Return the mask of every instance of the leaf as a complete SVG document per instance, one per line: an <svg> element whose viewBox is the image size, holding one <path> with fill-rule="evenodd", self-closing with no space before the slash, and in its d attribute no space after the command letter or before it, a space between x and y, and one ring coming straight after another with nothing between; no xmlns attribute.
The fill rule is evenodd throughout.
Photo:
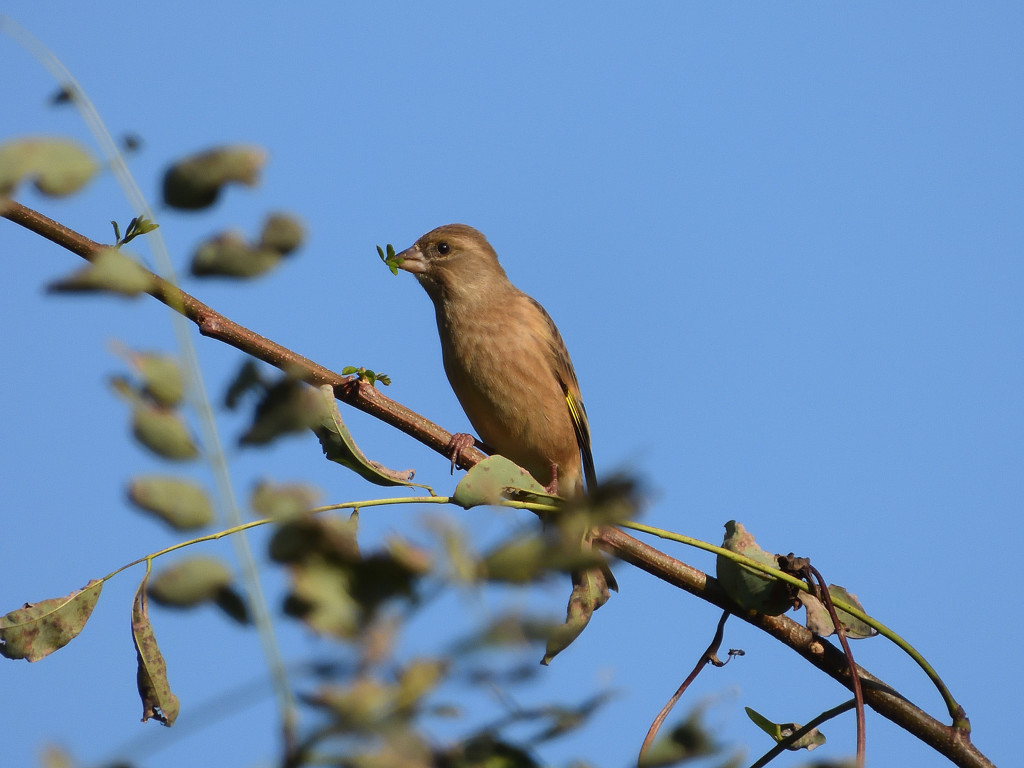
<svg viewBox="0 0 1024 768"><path fill-rule="evenodd" d="M276 484L263 480L255 486L250 497L250 506L258 516L283 521L303 516L316 506L321 492L313 486L298 483L288 484Z"/></svg>
<svg viewBox="0 0 1024 768"><path fill-rule="evenodd" d="M143 704L143 722L152 718L169 727L173 724L179 712L180 704L175 694L171 691L166 672L166 664L157 644L149 618L146 591L149 574L148 570L136 593L132 610L132 634L138 662L137 681L138 690Z"/></svg>
<svg viewBox="0 0 1024 768"><path fill-rule="evenodd" d="M449 664L447 660L443 659L424 658L415 660L402 669L398 677L398 688L395 706L397 710L409 710L416 706L422 698L428 694L440 684L444 677Z"/></svg>
<svg viewBox="0 0 1024 768"><path fill-rule="evenodd" d="M210 524L214 517L213 505L208 495L202 487L190 481L176 477L152 475L136 477L129 486L128 493L129 500L142 510L153 514L176 530L186 531L204 527Z"/></svg>
<svg viewBox="0 0 1024 768"><path fill-rule="evenodd" d="M381 373L379 374L365 367L347 366L342 369L342 375L356 375L359 380L367 382L372 386L379 382L385 386L391 385L391 379L387 374Z"/></svg>
<svg viewBox="0 0 1024 768"><path fill-rule="evenodd" d="M497 504L508 497L507 490L511 488L530 493L546 496L545 489L525 470L503 456L495 455L487 458L475 465L458 484L452 498L453 502L467 509L475 506Z"/></svg>
<svg viewBox="0 0 1024 768"><path fill-rule="evenodd" d="M214 601L219 592L230 584L233 578L230 568L219 558L206 555L197 555L184 558L156 573L147 587L147 595L156 602L165 606L184 608Z"/></svg>
<svg viewBox="0 0 1024 768"><path fill-rule="evenodd" d="M835 627L824 603L815 596L802 593L800 599L806 610L806 625L808 629L822 637L831 636L835 631ZM879 633L869 625L840 608L836 605L836 614L845 631L847 637L853 639L862 639L875 636ZM833 600L839 600L863 610L862 606L856 596L850 593L842 587L829 584L828 589Z"/></svg>
<svg viewBox="0 0 1024 768"><path fill-rule="evenodd" d="M150 290L154 284L154 276L139 264L136 260L114 248L103 248L98 251L89 264L64 278L53 282L48 287L49 292L68 293L84 293L107 292L128 296L136 296Z"/></svg>
<svg viewBox="0 0 1024 768"><path fill-rule="evenodd" d="M749 707L744 707L748 717L777 743L779 743L800 729L801 725L797 723L789 723L779 724L773 722ZM817 728L813 728L786 748L791 751L803 749L810 751L825 743L826 738Z"/></svg>
<svg viewBox="0 0 1024 768"><path fill-rule="evenodd" d="M259 276L271 270L281 261L282 256L280 252L267 248L252 247L241 234L233 232L224 232L201 243L193 253L190 269L192 275L198 277L209 277L213 276L237 278L250 278Z"/></svg>
<svg viewBox="0 0 1024 768"><path fill-rule="evenodd" d="M263 225L259 242L260 248L269 250L282 255L289 255L301 246L305 238L305 229L302 222L297 217L283 213L273 213L268 216Z"/></svg>
<svg viewBox="0 0 1024 768"><path fill-rule="evenodd" d="M91 614L99 598L104 583L100 580L92 580L84 587L66 596L48 599L38 603L27 603L21 608L9 613L0 619L0 655L12 659L25 659L30 662L37 661L63 647L80 633Z"/></svg>
<svg viewBox="0 0 1024 768"><path fill-rule="evenodd" d="M143 384L143 392L159 405L170 407L180 404L184 396L184 376L175 356L158 353L133 353L130 358L141 376Z"/></svg>
<svg viewBox="0 0 1024 768"><path fill-rule="evenodd" d="M640 768L654 768L658 766L669 766L720 753L722 748L717 744L713 733L704 722L704 712L702 707L696 707L684 720L654 742L647 752L643 754L639 763Z"/></svg>
<svg viewBox="0 0 1024 768"><path fill-rule="evenodd" d="M397 471L389 469L378 463L368 459L357 446L350 432L342 419L336 403L333 388L329 385L323 385L319 387L320 395L320 413L313 430L320 442L326 458L352 470L369 482L382 486L410 486L427 488L427 486L411 482L414 470Z"/></svg>
<svg viewBox="0 0 1024 768"><path fill-rule="evenodd" d="M726 593L743 609L770 615L778 615L785 612L790 606L785 583L776 580L763 573L719 555L716 560L716 570L718 579ZM727 532L722 547L776 569L778 565L776 558L759 547L751 534L746 531L742 524L730 520L725 526Z"/></svg>
<svg viewBox="0 0 1024 768"><path fill-rule="evenodd" d="M86 149L76 142L64 139L26 138L6 142L0 146L0 197L9 197L23 179L31 179L39 192L50 196L65 196L76 192L89 182L100 168Z"/></svg>
<svg viewBox="0 0 1024 768"><path fill-rule="evenodd" d="M380 258L390 270L392 274L397 276L400 264L403 260L396 257L396 253L393 245L389 243L386 247L386 251L379 246L376 249Z"/></svg>
<svg viewBox="0 0 1024 768"><path fill-rule="evenodd" d="M184 158L173 165L166 171L163 182L164 203L172 207L185 210L196 210L208 207L216 201L223 187L231 183L238 183L253 187L258 182L260 172L266 160L266 153L262 148L246 145L231 145L216 148Z"/></svg>
<svg viewBox="0 0 1024 768"><path fill-rule="evenodd" d="M540 664L548 665L558 653L564 650L581 634L588 624L594 612L608 601L609 597L608 585L600 569L592 569L579 570L573 573L573 587L568 604L565 622L554 630L549 637L545 654Z"/></svg>
<svg viewBox="0 0 1024 768"><path fill-rule="evenodd" d="M225 394L224 401L225 407L233 411L245 395L252 391L259 391L266 392L267 384L264 380L259 367L255 360L247 358L231 381Z"/></svg>
<svg viewBox="0 0 1024 768"><path fill-rule="evenodd" d="M188 428L176 412L145 403L138 403L133 409L133 419L132 428L133 434L138 441L157 455L167 459L182 461L196 458L199 454L198 448L193 440Z"/></svg>

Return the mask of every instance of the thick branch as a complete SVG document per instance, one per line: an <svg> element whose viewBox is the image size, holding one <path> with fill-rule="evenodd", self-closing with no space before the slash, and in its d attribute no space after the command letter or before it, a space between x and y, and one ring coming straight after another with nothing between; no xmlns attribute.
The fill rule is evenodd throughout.
<svg viewBox="0 0 1024 768"><path fill-rule="evenodd" d="M339 399L395 427L446 456L452 434L379 392L372 386L353 377L342 376L226 318L175 285L154 275L154 286L148 293L195 323L203 335L214 338L315 385L331 384ZM730 601L715 579L615 528L604 528L596 539L607 551L653 575L727 611L770 634L849 689L853 687L843 652L788 618L745 614ZM881 680L860 669L866 704L935 749L957 765L974 768L995 768L972 744L966 731L944 725L906 700ZM0 202L0 215L89 260L104 246L14 201ZM473 447L463 453L464 465L473 466L485 457Z"/></svg>

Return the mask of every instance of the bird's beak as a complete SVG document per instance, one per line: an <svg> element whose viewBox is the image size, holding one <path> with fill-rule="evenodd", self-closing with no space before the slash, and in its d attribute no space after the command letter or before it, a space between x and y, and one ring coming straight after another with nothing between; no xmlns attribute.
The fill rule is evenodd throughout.
<svg viewBox="0 0 1024 768"><path fill-rule="evenodd" d="M421 252L414 245L398 254L396 258L400 259L399 268L417 275L421 275L427 271L427 265L426 260Z"/></svg>

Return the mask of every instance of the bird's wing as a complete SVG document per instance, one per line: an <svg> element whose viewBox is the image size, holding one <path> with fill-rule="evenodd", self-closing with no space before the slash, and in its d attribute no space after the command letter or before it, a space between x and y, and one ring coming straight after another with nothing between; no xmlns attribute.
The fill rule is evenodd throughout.
<svg viewBox="0 0 1024 768"><path fill-rule="evenodd" d="M539 303L530 298L531 303L538 309L550 328L549 336L553 370L562 388L566 404L573 426L581 456L584 475L588 489L593 489L597 483L595 466L592 454L590 429L587 414L581 397L579 384L566 347L552 319Z"/></svg>

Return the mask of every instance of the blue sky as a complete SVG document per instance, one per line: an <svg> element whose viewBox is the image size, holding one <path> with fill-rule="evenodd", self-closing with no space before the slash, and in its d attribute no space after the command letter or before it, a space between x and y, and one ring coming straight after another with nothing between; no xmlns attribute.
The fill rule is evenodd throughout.
<svg viewBox="0 0 1024 768"><path fill-rule="evenodd" d="M570 347L591 419L598 471L634 471L650 493L643 521L718 543L727 519L742 521L768 550L803 554L919 648L943 676L972 719L976 743L999 765L1019 753L1016 718L1024 700L1002 647L1022 630L1006 597L1021 582L1016 562L1024 496L1024 322L1021 8L1014 3L861 5L739 4L290 4L253 12L251 4L185 2L155 7L102 1L85 5L12 2L4 11L47 44L80 81L113 133L136 132L145 143L130 167L153 203L168 161L221 142L255 142L271 154L259 189L231 190L210 214L158 211L161 231L180 268L200 239L229 226L254 234L268 210L294 210L308 223L310 241L292 261L254 284L188 282L187 289L240 322L329 366L366 365L395 379L386 393L455 432L469 427L443 375L429 300L408 274L392 277L375 256L376 244L408 245L434 225L464 221L486 232L513 281L547 307ZM49 297L42 286L79 265L74 256L0 221L8 289L0 314L7 373L0 415L6 505L0 610L67 592L174 538L122 502L126 478L161 466L130 442L124 409L104 382L124 367L109 351L113 338L136 347L173 349L172 325L156 302ZM127 615L140 572L111 581L86 631L67 649L37 664L3 663L0 707L9 764L26 766L47 739L63 743L86 765L124 753L155 767L194 763L249 766L274 753L274 708L266 689L213 728L195 728L216 696L266 677L257 639L208 611L183 616L154 609L154 622L185 712L172 731L140 724ZM621 592L525 697L612 687L619 693L586 734L549 745L545 761L627 765L649 723L714 633L715 610L621 566ZM743 705L782 719L807 719L846 698L844 691L756 632L733 621L725 643L748 651L742 660L702 677L682 706L703 701L724 739L760 745ZM0 37L4 77L0 138L48 133L90 139L73 110L46 107L55 86L44 69L8 37ZM375 491L318 459L316 445L296 438L266 454L231 450L233 480L242 499L257 477L318 482L331 502L367 497ZM134 215L109 175L66 202L24 193L20 199L95 239L109 239L109 221ZM361 415L345 412L368 454L393 467L410 467L442 493L453 487L443 459ZM910 662L882 640L853 647L861 662L937 716L942 703ZM879 717L868 715L872 766L942 766L945 761ZM441 648L447 626L462 626L482 609L471 599L452 599L404 650ZM240 360L235 352L196 337L208 385L217 393ZM368 542L397 530L419 531L416 512L363 514ZM280 621L284 656L297 661L324 644ZM501 514L479 510L455 515L485 538L502 530ZM853 752L851 716L828 726L830 757ZM564 602L561 584L518 600L529 608ZM668 548L707 571L710 557ZM268 573L271 601L282 592L279 574ZM242 425L234 415L222 423L228 438ZM229 544L204 550L231 557Z"/></svg>

